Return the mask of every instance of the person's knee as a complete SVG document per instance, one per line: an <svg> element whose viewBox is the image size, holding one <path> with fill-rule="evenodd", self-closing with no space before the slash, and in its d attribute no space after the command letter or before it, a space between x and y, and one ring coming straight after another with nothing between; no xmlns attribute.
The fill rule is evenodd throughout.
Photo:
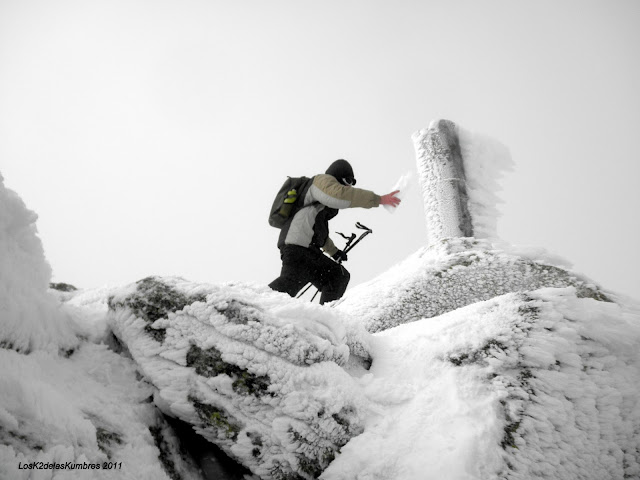
<svg viewBox="0 0 640 480"><path fill-rule="evenodd" d="M280 292L289 294L292 297L296 295L299 289L297 285L292 282L286 280L281 277L279 277L268 285L271 289Z"/></svg>
<svg viewBox="0 0 640 480"><path fill-rule="evenodd" d="M268 285L272 290L280 292L286 292L285 287L282 282L280 278L277 278L269 284Z"/></svg>

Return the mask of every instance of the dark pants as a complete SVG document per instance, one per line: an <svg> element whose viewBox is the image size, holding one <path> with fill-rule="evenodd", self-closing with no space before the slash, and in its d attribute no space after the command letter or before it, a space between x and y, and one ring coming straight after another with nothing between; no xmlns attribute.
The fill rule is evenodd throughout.
<svg viewBox="0 0 640 480"><path fill-rule="evenodd" d="M322 293L320 300L321 304L342 298L350 279L350 274L344 267L323 254L319 249L309 248L293 245L285 245L281 250L282 268L280 276L268 285L274 290L287 293L292 297L296 295L303 286L310 282Z"/></svg>

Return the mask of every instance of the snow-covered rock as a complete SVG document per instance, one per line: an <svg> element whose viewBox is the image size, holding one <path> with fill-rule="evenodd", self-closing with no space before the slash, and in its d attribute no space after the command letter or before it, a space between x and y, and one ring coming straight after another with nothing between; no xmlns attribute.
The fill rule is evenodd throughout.
<svg viewBox="0 0 640 480"><path fill-rule="evenodd" d="M367 479L403 480L536 479L590 480L640 478L640 404L637 399L640 382L640 306L636 304L621 305L589 298L578 298L575 287L508 294L435 317L403 325L375 334L372 368L359 382L371 405L364 433L350 441L320 478L327 480Z"/></svg>
<svg viewBox="0 0 640 480"><path fill-rule="evenodd" d="M377 478L386 480L536 478L589 479L632 478L640 473L640 408L636 401L640 370L640 307L580 294L575 286L511 293L369 335L352 324L344 303L340 309L303 303L255 285L198 285L179 279L150 278L117 292L110 300L114 328L157 391L155 401L164 412L192 424L197 432L223 449L262 478L319 478L337 480ZM370 371L348 357L350 349L369 352L373 361Z"/></svg>
<svg viewBox="0 0 640 480"><path fill-rule="evenodd" d="M423 197L429 244L437 244L441 239L464 237L472 237L482 239L497 239L497 231L498 205L501 201L497 193L500 189L499 181L505 172L513 168L513 163L509 150L499 142L485 135L467 130L448 120L434 120L427 129L420 130L412 136L416 152L418 177Z"/></svg>
<svg viewBox="0 0 640 480"><path fill-rule="evenodd" d="M14 480L34 478L43 479L171 479L161 458L185 479L201 479L198 467L180 451L177 439L153 403L153 388L137 376L135 364L130 360L109 350L106 345L84 343L68 358L40 351L26 355L0 348L0 478Z"/></svg>
<svg viewBox="0 0 640 480"><path fill-rule="evenodd" d="M494 244L489 241L470 238L452 238L424 248L378 277L349 291L335 308L347 312L363 324L368 331L375 332L424 318L434 317L476 302L487 300L511 292L524 292L546 287L575 287L579 297L588 297L606 301L607 295L589 280L571 272L558 260L539 250L525 250L503 244Z"/></svg>
<svg viewBox="0 0 640 480"><path fill-rule="evenodd" d="M51 270L45 259L43 247L35 225L37 218L36 213L28 209L20 197L13 191L5 187L3 178L0 173L0 347L7 348L26 353L36 350L44 350L52 352L72 350L78 346L75 327L68 316L61 311L55 298L48 294Z"/></svg>
<svg viewBox="0 0 640 480"><path fill-rule="evenodd" d="M191 459L180 451L178 441L164 418L153 404L153 388L140 378L132 359L115 353L102 343L108 338L105 318L107 310L105 292L61 292L49 289L51 272L35 227L36 214L28 209L16 193L5 188L0 175L0 366L0 480L40 479L170 479L180 475L184 480L201 478L200 472Z"/></svg>
<svg viewBox="0 0 640 480"><path fill-rule="evenodd" d="M470 237L474 236L472 221L468 207L469 201L467 192L465 171L455 124L447 120L433 121L429 128L415 133L413 137L418 163L419 181L422 191L428 230L432 241L450 237Z"/></svg>
<svg viewBox="0 0 640 480"><path fill-rule="evenodd" d="M350 345L365 358L370 337L361 327L345 325L331 309L291 299L264 286L233 284L220 286L196 284L177 278L149 277L115 293L109 300L114 333L125 345L145 376L157 388L156 403L166 414L191 424L197 432L264 479L317 478L349 440L363 431L365 404L354 375L365 371L366 359L350 363Z"/></svg>

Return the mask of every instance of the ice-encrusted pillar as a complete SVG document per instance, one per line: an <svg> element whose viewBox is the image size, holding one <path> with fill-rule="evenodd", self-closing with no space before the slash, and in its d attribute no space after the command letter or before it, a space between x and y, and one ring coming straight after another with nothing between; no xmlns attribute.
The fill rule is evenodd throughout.
<svg viewBox="0 0 640 480"><path fill-rule="evenodd" d="M432 122L429 128L416 132L412 137L416 151L419 180L422 191L429 238L431 244L444 238L457 237L474 237L472 220L469 210L464 167L456 125L448 120L438 120Z"/></svg>

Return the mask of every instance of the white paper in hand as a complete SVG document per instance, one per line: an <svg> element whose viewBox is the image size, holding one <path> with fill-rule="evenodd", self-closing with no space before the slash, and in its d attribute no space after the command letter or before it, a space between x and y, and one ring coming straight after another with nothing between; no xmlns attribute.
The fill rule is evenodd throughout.
<svg viewBox="0 0 640 480"><path fill-rule="evenodd" d="M400 192L396 194L396 197L402 200L404 197L408 189L413 175L411 171L409 171L401 176L394 186L391 189L389 193L397 190ZM391 213L394 213L397 208L393 206L387 205L383 205L384 208Z"/></svg>

